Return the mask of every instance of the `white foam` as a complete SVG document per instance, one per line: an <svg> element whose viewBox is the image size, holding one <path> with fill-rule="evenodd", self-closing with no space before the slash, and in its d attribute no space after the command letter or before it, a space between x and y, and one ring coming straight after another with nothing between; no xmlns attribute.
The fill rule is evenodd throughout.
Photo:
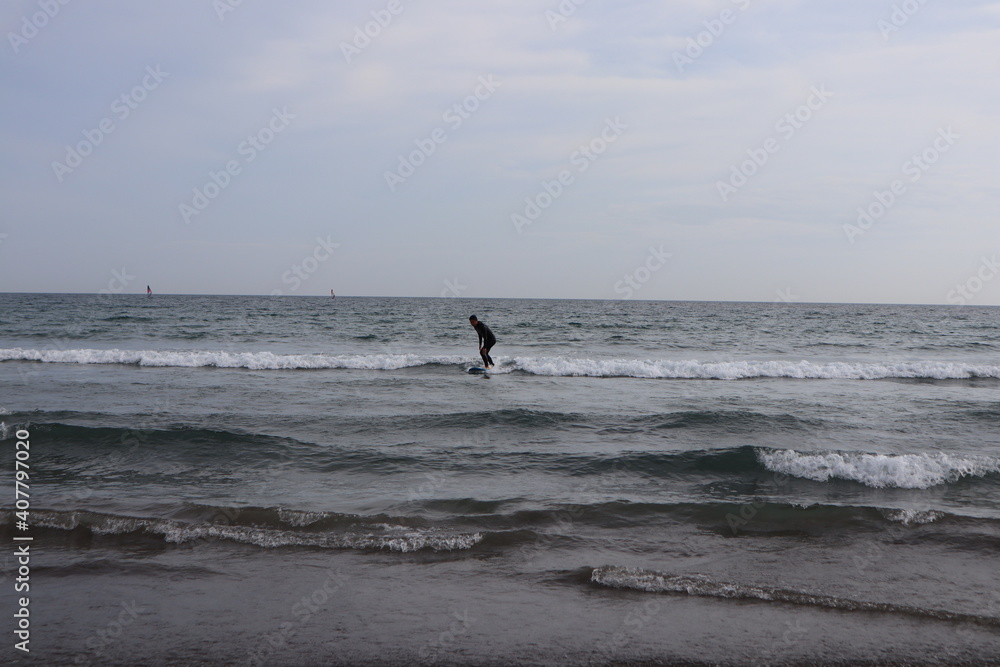
<svg viewBox="0 0 1000 667"><path fill-rule="evenodd" d="M750 584L745 584L716 581L704 575L677 575L626 567L604 566L592 570L591 581L604 586L637 590L652 593L685 593L689 595L733 599L771 601L800 605L857 611L867 611L897 613L950 620L995 623L995 619L953 613L945 611L854 600L790 589L782 589Z"/></svg>
<svg viewBox="0 0 1000 667"><path fill-rule="evenodd" d="M427 549L435 551L446 551L470 549L483 539L482 533L466 534L449 534L401 528L388 534L370 533L315 534L242 526L213 525L209 526L195 526L165 522L155 522L143 527L152 532L163 534L168 542L182 543L205 538L224 539L269 548L289 546L310 546L326 548L375 549L403 552L412 552Z"/></svg>
<svg viewBox="0 0 1000 667"><path fill-rule="evenodd" d="M832 478L854 481L875 488L894 488L923 489L952 482L967 476L979 477L1000 472L1000 459L988 457L954 456L944 453L929 453L897 455L831 452L807 454L789 450L772 450L758 449L756 453L759 460L768 470L806 479L825 482Z"/></svg>
<svg viewBox="0 0 1000 667"><path fill-rule="evenodd" d="M33 361L53 363L98 364L121 364L157 367L200 367L243 368L256 370L328 369L390 370L430 364L458 364L468 360L465 356L424 356L412 354L385 354L339 355L320 354L280 355L269 352L186 351L96 349L41 350L13 348L0 350L0 361Z"/></svg>
<svg viewBox="0 0 1000 667"><path fill-rule="evenodd" d="M36 510L32 512L32 524L41 527L48 527L67 530L74 530L79 524L79 515L75 512L59 513L43 510Z"/></svg>
<svg viewBox="0 0 1000 667"><path fill-rule="evenodd" d="M614 588L623 588L655 593L670 592L723 597L737 597L738 591L734 585L714 581L703 575L674 575L633 568L613 566L604 566L593 569L591 577L592 582Z"/></svg>
<svg viewBox="0 0 1000 667"><path fill-rule="evenodd" d="M891 378L910 379L941 379L1000 378L1000 365L923 361L899 363L837 362L820 363L803 360L738 361L708 362L693 360L596 359L563 357L519 357L500 361L491 373L507 373L518 371L545 376L627 377L658 379L694 379L735 380L757 378L826 379L848 379L871 380ZM33 361L54 363L101 364L123 364L147 366L245 368L255 370L326 369L390 370L436 364L463 365L476 362L475 357L456 355L379 354L277 354L265 351L243 352L183 350L142 350L94 349L44 350L9 348L0 350L0 361Z"/></svg>
<svg viewBox="0 0 1000 667"><path fill-rule="evenodd" d="M279 519L290 526L297 527L304 527L315 523L328 517L329 515L325 513L310 512L293 510L288 510L279 508L278 513Z"/></svg>
<svg viewBox="0 0 1000 667"><path fill-rule="evenodd" d="M906 526L922 525L932 523L946 515L942 512L931 510L899 509L885 509L880 511L887 520L901 523Z"/></svg>
<svg viewBox="0 0 1000 667"><path fill-rule="evenodd" d="M434 551L468 550L483 540L482 533L466 534L443 534L409 530L403 533L386 535L370 534L345 536L344 545L356 549L384 549L406 553L426 549L430 549Z"/></svg>
<svg viewBox="0 0 1000 667"><path fill-rule="evenodd" d="M814 595L804 592L714 580L710 577L698 574L690 575L669 574L635 568L612 566L603 566L592 570L591 581L607 587L637 590L652 593L681 593L689 595L733 599L776 601L839 608L862 608L878 606L825 596Z"/></svg>
<svg viewBox="0 0 1000 667"><path fill-rule="evenodd" d="M167 542L182 544L204 539L220 539L270 548L290 546L308 546L337 549L376 549L403 552L411 552L429 549L435 551L469 550L484 539L482 533L452 533L382 524L367 532L327 533L316 533L224 524L194 524L162 519L148 519L96 514L84 516L77 512L63 513L41 510L33 513L34 525L69 530L84 525L96 534L107 535L120 535L140 531L162 536Z"/></svg>
<svg viewBox="0 0 1000 667"><path fill-rule="evenodd" d="M630 377L643 378L735 380L754 378L837 379L862 379L866 380L892 378L965 379L976 377L1000 378L1000 366L926 361L891 364L854 362L838 362L816 363L804 360L703 362L695 360L638 360L620 359L600 360L551 357L547 358L517 358L514 362L517 368L533 374L553 376Z"/></svg>

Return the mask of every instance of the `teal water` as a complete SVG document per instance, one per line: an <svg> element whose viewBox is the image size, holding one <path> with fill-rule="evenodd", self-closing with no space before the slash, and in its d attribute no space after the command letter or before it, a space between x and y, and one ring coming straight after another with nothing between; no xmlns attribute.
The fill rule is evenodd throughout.
<svg viewBox="0 0 1000 667"><path fill-rule="evenodd" d="M0 417L6 444L23 428L32 436L32 529L36 547L38 655L49 664L606 664L649 661L714 664L987 664L1000 654L1000 609L995 560L1000 541L1000 339L992 309L921 306L352 298L34 295L0 295ZM464 372L478 362L472 312L497 333L496 369L486 377ZM143 611L113 640L96 639L133 600ZM10 500L3 505L5 543L16 533ZM9 584L14 564L0 557L0 572Z"/></svg>

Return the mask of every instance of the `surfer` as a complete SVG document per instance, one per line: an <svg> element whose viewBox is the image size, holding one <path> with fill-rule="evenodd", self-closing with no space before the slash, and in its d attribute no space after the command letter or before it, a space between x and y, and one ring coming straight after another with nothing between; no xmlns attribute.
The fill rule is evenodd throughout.
<svg viewBox="0 0 1000 667"><path fill-rule="evenodd" d="M485 323L479 322L476 315L470 315L469 320L471 325L476 331L478 335L478 340L479 350L484 363L484 368L491 368L493 365L493 361L489 355L489 351L496 343L496 339L493 333Z"/></svg>

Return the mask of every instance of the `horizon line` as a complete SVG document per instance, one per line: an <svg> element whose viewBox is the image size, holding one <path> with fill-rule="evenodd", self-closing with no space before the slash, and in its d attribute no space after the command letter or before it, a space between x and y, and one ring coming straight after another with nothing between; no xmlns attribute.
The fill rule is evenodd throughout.
<svg viewBox="0 0 1000 667"><path fill-rule="evenodd" d="M334 298L329 295L303 294L233 294L211 293L150 293L142 292L111 294L103 294L99 292L16 292L0 291L0 295L132 297L153 298L157 296L182 297L219 297L306 298L335 300L336 298L347 299L355 298L392 299L493 300L583 301L631 302L648 303L709 303L734 304L813 305L924 306L966 308L971 307L994 308L999 306L994 304L966 304L911 302L794 301L772 300L773 301L709 299L632 299L589 297L545 297L445 296L365 295L338 295Z"/></svg>

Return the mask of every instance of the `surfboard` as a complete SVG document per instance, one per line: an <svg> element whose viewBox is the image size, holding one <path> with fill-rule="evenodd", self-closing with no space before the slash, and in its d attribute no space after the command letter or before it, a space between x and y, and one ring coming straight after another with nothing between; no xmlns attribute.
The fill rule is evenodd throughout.
<svg viewBox="0 0 1000 667"><path fill-rule="evenodd" d="M471 367L466 371L470 374L487 374L489 370L479 367Z"/></svg>

